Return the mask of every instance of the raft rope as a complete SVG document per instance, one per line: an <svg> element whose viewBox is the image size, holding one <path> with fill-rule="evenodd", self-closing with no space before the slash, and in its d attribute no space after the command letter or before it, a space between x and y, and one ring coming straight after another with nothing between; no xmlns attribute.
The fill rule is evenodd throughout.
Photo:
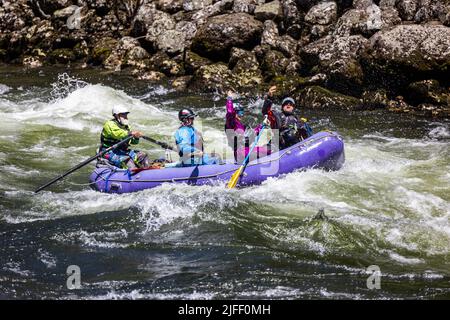
<svg viewBox="0 0 450 320"><path fill-rule="evenodd" d="M210 175L194 177L188 177L167 179L153 180L132 180L128 174L129 180L124 180L116 179L110 180L116 182L172 182L180 180L195 180L200 179L213 178L218 176L236 171L236 168L234 168L229 170L217 173ZM297 147L289 149L285 149L284 153L280 153L279 157L275 159L268 160L263 162L259 162L247 165L251 168L252 166L264 164L280 160L285 154L289 154L293 150L298 148L299 149L312 143L329 137L337 137L341 139L341 136L330 132L330 134L325 136L309 140L305 140L300 143ZM105 192L107 192L107 185L109 181L110 176L117 171L121 170L112 170L105 179L104 177L100 175L100 179L103 179L106 183Z"/></svg>

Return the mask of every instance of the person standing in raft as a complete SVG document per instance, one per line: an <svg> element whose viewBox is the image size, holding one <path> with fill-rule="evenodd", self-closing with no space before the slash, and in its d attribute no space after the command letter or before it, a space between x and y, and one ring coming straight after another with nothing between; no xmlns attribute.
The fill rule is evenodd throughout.
<svg viewBox="0 0 450 320"><path fill-rule="evenodd" d="M174 136L182 166L189 166L213 164L217 164L221 161L215 157L213 157L204 152L203 145L203 139L202 135L198 130L194 128L194 119L197 115L190 109L187 108L179 110L178 117L181 122L181 126L177 130Z"/></svg>
<svg viewBox="0 0 450 320"><path fill-rule="evenodd" d="M280 149L284 149L293 145L313 135L313 131L305 118L298 119L294 114L295 104L295 100L289 96L282 101L281 107L282 111L272 110L272 103L271 99L276 91L276 86L272 86L265 98L262 111L263 115L267 115L272 129L278 129L280 138Z"/></svg>
<svg viewBox="0 0 450 320"><path fill-rule="evenodd" d="M227 91L226 113L225 130L229 146L233 149L234 159L238 162L242 162L248 154L253 140L257 137L261 129L261 125L257 126L254 130L248 128L243 122L245 114L245 108L239 103L233 101L236 95L231 91ZM253 151L250 160L271 154L266 146L256 146ZM271 123L266 119L265 123L268 127Z"/></svg>
<svg viewBox="0 0 450 320"><path fill-rule="evenodd" d="M144 135L139 131L131 131L131 130L128 120L128 116L129 110L123 106L114 106L112 110L113 119L106 121L103 127L100 140L101 140L100 152L119 142L129 136L133 136L133 138L118 148L107 152L103 157L109 163L119 168L126 169L140 168L149 166L148 156L144 152L136 150L130 149L130 145L135 145L139 143L139 138Z"/></svg>

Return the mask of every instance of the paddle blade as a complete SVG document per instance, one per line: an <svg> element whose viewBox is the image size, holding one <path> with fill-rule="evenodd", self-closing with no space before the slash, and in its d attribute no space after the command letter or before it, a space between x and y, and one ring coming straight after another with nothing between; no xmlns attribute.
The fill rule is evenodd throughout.
<svg viewBox="0 0 450 320"><path fill-rule="evenodd" d="M240 176L243 170L243 166L241 166L231 177L229 182L228 183L227 188L232 189L230 188L234 188L236 186Z"/></svg>

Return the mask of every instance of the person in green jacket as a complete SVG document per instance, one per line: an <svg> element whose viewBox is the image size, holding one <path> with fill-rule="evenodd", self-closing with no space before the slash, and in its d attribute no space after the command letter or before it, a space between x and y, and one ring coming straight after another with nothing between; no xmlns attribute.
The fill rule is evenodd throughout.
<svg viewBox="0 0 450 320"><path fill-rule="evenodd" d="M131 131L128 121L128 114L129 112L127 108L123 106L114 106L112 110L112 114L114 118L105 122L100 138L101 142L100 151L104 150L113 145L119 142L131 134L133 137L129 142L124 144L118 148L108 152L102 157L105 159L111 164L117 167L124 169L140 168L149 166L149 162L147 154L141 151L130 149L130 145L137 145L139 142L139 138L143 136L142 132L138 131Z"/></svg>

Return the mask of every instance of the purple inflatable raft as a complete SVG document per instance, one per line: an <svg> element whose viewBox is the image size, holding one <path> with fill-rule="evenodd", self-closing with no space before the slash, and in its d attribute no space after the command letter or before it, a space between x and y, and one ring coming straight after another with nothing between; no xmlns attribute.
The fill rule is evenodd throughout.
<svg viewBox="0 0 450 320"><path fill-rule="evenodd" d="M341 136L334 132L320 132L292 146L262 158L250 162L247 166L244 173L241 177L238 186L257 185L269 178L287 174L299 169L318 168L329 170L339 170L345 161L344 150L344 144ZM97 191L111 193L128 193L156 187L164 183L183 183L191 185L209 185L226 184L232 175L242 164L229 161L222 164L185 167L175 167L159 169L145 170L132 174L127 170L108 167L99 167L94 170L90 177L91 186Z"/></svg>

